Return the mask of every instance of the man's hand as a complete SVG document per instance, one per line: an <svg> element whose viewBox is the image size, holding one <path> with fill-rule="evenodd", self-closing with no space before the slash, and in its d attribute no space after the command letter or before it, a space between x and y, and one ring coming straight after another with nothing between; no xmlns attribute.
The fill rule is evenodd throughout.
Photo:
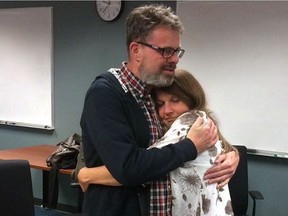
<svg viewBox="0 0 288 216"><path fill-rule="evenodd" d="M214 163L215 165L211 168L206 171L204 175L204 180L208 180L208 184L218 183L217 186L218 189L222 187L228 183L235 172L239 162L239 156L237 152L236 151L232 151L225 154L218 155Z"/></svg>
<svg viewBox="0 0 288 216"><path fill-rule="evenodd" d="M208 119L206 123L204 125L203 123L203 119L199 116L193 125L192 125L187 134L187 138L189 138L194 144L197 149L197 152L200 153L206 150L215 145L215 144L218 140L217 127L216 127L211 119Z"/></svg>

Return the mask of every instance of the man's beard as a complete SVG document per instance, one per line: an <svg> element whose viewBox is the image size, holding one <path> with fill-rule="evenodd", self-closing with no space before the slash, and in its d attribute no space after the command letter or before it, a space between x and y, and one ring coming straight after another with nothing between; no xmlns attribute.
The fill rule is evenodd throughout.
<svg viewBox="0 0 288 216"><path fill-rule="evenodd" d="M157 87L165 87L169 86L173 83L174 79L174 76L161 73L161 70L160 70L156 73L147 73L140 69L139 74L140 72L141 80L148 85L154 86Z"/></svg>

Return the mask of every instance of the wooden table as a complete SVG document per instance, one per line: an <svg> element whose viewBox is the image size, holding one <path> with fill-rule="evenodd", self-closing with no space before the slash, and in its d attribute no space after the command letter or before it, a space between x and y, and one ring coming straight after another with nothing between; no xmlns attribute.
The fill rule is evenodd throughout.
<svg viewBox="0 0 288 216"><path fill-rule="evenodd" d="M31 169L32 168L34 168L39 170L50 171L51 168L47 166L46 162L46 158L53 152L57 149L57 145L51 145L45 144L47 145L40 145L24 147L12 149L2 150L0 150L0 159L23 159L29 161ZM59 172L60 173L64 174L71 175L71 174L73 170L69 169L60 169Z"/></svg>
<svg viewBox="0 0 288 216"><path fill-rule="evenodd" d="M58 203L49 203L49 171L52 169L46 165L46 158L54 151L56 150L57 146L55 145L37 145L35 146L31 146L12 149L2 150L0 150L0 159L4 160L9 159L20 159L27 160L29 163L31 168L37 169L38 170L42 170L43 176L43 207L49 206L48 207L56 208L57 204ZM71 169L60 169L59 172L60 173L68 175L71 175L73 170ZM54 193L56 197L56 200L58 200L58 184Z"/></svg>

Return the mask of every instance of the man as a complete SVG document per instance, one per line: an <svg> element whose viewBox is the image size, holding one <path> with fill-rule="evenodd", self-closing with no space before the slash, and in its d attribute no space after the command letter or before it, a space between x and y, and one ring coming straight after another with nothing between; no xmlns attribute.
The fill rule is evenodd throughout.
<svg viewBox="0 0 288 216"><path fill-rule="evenodd" d="M96 79L89 89L86 95L81 121L85 162L87 167L106 166L114 178L124 186L118 187L99 185L90 185L84 196L83 215L117 216L160 215L171 215L171 199L170 182L168 176L169 172L189 161L195 159L198 153L203 151L214 145L218 139L217 129L210 118L206 124L202 126L202 118L197 119L188 132L187 137L174 145L169 145L161 149L152 149L148 151L147 147L154 143L162 134L161 128L149 90L154 86L158 87L170 85L173 81L174 71L179 60L185 52L180 47L180 36L184 29L179 19L169 8L159 5L147 5L133 10L129 15L126 22L128 61L123 63L120 69L110 69L125 92L123 97L104 77ZM220 164L210 171L206 177L212 181L226 183L233 174L238 163L238 155L231 152L232 156L224 155L220 160ZM148 201L150 197L150 209L148 214L146 210Z"/></svg>

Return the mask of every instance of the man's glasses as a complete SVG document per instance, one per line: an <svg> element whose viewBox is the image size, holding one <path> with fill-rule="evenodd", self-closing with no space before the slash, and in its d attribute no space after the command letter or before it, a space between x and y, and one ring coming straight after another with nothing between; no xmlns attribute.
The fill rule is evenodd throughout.
<svg viewBox="0 0 288 216"><path fill-rule="evenodd" d="M176 49L170 48L172 47L167 47L163 48L153 45L143 42L136 42L142 45L146 46L155 50L159 52L163 57L167 59L171 57L176 53L179 58L180 58L184 55L185 51L185 50L180 48Z"/></svg>

